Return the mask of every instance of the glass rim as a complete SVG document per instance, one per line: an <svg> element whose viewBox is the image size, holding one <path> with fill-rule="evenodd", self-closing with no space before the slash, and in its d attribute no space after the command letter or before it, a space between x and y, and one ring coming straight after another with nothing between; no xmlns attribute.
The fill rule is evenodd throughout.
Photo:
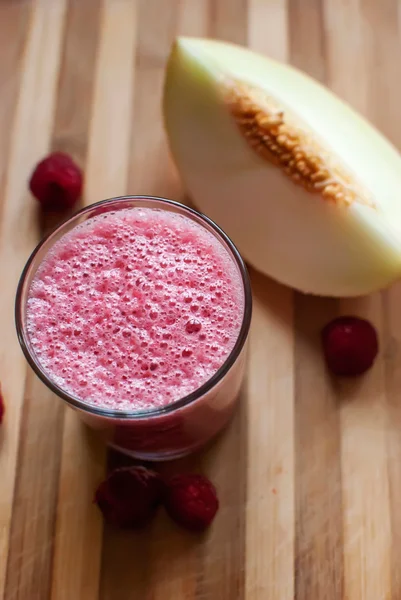
<svg viewBox="0 0 401 600"><path fill-rule="evenodd" d="M202 213L177 201L157 196L143 195L123 195L99 201L83 208L67 218L42 238L30 255L21 274L17 287L15 303L15 323L18 339L22 350L27 361L35 373L50 390L74 408L101 417L119 420L138 419L143 419L166 415L189 405L196 401L214 388L230 370L240 355L248 336L252 314L252 295L249 275L244 260L235 245L226 233L211 219ZM101 206L125 201L138 201L142 200L166 205L188 213L197 219L202 223L206 223L218 237L225 242L240 272L244 295L244 308L241 326L235 344L222 365L206 382L189 394L164 406L133 411L106 409L84 401L65 390L53 381L29 347L29 341L23 317L22 303L27 277L39 252L55 234L62 232L71 222Z"/></svg>

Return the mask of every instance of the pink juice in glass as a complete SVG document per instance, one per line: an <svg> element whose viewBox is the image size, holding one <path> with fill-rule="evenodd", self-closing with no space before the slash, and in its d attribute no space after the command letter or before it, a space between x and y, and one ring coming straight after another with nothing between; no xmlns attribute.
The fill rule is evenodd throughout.
<svg viewBox="0 0 401 600"><path fill-rule="evenodd" d="M146 205L122 207L97 214L73 227L52 245L35 271L27 288L25 312L25 327L31 355L40 372L63 396L72 399L86 422L100 431L111 445L141 458L160 459L183 455L201 446L214 436L230 419L243 374L244 353L240 352L233 366L208 390L208 384L222 370L238 341L244 318L245 296L243 279L237 264L226 247L213 231L184 213Z"/></svg>

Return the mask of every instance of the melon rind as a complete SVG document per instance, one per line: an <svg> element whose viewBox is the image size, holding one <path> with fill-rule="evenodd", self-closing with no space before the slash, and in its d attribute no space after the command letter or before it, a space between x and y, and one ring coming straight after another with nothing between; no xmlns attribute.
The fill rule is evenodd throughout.
<svg viewBox="0 0 401 600"><path fill-rule="evenodd" d="M327 89L296 69L232 44L195 38L178 38L173 46L167 66L164 93L164 118L171 151L184 182L196 206L220 225L233 240L246 260L257 269L280 282L307 293L329 296L359 296L386 287L399 278L401 273L401 158L397 150L369 123ZM303 130L308 131L322 148L323 155L343 169L355 190L354 199L350 204L332 201L296 183L280 168L260 155L249 143L238 126L227 102L227 90L237 86L258 90L276 105Z"/></svg>

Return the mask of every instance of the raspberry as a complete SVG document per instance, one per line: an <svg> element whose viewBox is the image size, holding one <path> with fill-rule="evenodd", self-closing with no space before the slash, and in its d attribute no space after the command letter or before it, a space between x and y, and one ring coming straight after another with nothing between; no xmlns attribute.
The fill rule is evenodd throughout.
<svg viewBox="0 0 401 600"><path fill-rule="evenodd" d="M94 501L100 509L106 522L112 525L123 528L138 528L146 524L154 515L162 497L163 484L158 474L143 467L123 467L114 470L98 487L96 491Z"/></svg>
<svg viewBox="0 0 401 600"><path fill-rule="evenodd" d="M219 508L219 502L217 497L216 490L212 483L204 476L196 474L184 474L182 475L176 475L167 481L164 497L164 504L167 511L171 518L178 524L187 529L194 531L203 531L211 524Z"/></svg>
<svg viewBox="0 0 401 600"><path fill-rule="evenodd" d="M38 163L31 176L29 186L32 193L37 199L45 210L50 210L56 212L64 211L73 207L80 196L82 191L83 179L81 170L67 154L57 152L49 155L44 159Z"/></svg>
<svg viewBox="0 0 401 600"><path fill-rule="evenodd" d="M342 376L356 376L361 374L368 370L373 364L377 354L379 346L376 331L369 321L357 317L349 316L346 316L335 319L327 324L322 331L322 339L324 354L328 367L335 375Z"/></svg>
<svg viewBox="0 0 401 600"><path fill-rule="evenodd" d="M2 423L5 410L4 400L2 394L0 390L0 424Z"/></svg>

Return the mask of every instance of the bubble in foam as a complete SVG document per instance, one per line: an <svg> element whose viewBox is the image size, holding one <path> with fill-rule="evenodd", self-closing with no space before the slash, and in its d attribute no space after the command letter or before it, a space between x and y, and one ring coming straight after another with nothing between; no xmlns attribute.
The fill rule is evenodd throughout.
<svg viewBox="0 0 401 600"><path fill-rule="evenodd" d="M201 330L202 326L201 322L198 320L193 318L188 320L185 326L186 331L190 334L197 333Z"/></svg>
<svg viewBox="0 0 401 600"><path fill-rule="evenodd" d="M202 384L224 361L235 341L241 319L228 317L242 311L239 281L234 290L226 280L238 281L235 269L212 235L178 215L155 214L152 210L141 209L140 219L136 210L102 214L79 226L54 246L51 256L32 285L30 300L42 300L43 306L33 307L28 316L28 328L40 359L56 380L58 376L63 387L84 398L96 396L96 403L127 408L133 403L143 406L156 403L163 404L164 398L177 399ZM206 340L212 344L217 335L223 335L228 329L232 332L214 354L203 345ZM68 335L61 327L66 312L71 315L70 329L81 333L69 336L76 343L67 343ZM193 318L200 323L202 330L188 334L187 325ZM205 284L214 288L215 309L210 298L204 295ZM218 319L220 309L228 316L224 323ZM202 310L208 310L212 314L195 318ZM69 262L60 261L63 253L68 255ZM159 328L168 328L166 340ZM183 260L175 260L182 249ZM145 237L150 226L152 238ZM221 334L214 326L221 323ZM61 372L67 365L71 372ZM147 312L143 310L145 303L149 304ZM50 328L53 343L49 342ZM167 372L173 375L164 380Z"/></svg>

